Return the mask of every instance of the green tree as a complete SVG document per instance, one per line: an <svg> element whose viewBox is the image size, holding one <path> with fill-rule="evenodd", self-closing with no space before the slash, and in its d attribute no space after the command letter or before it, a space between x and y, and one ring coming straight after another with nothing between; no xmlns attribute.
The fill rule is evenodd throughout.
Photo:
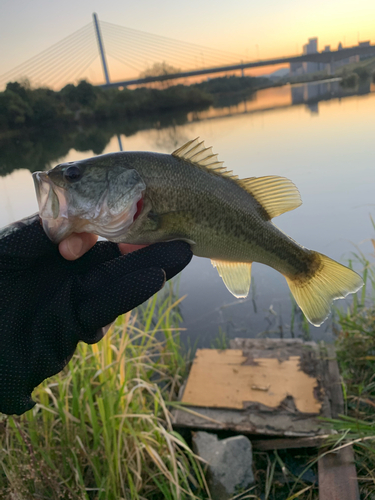
<svg viewBox="0 0 375 500"><path fill-rule="evenodd" d="M81 106L86 107L92 107L97 99L97 92L100 92L100 89L97 89L92 85L84 80L81 80L78 85L70 84L66 85L60 92L62 98L67 105L73 109L77 109Z"/></svg>
<svg viewBox="0 0 375 500"><path fill-rule="evenodd" d="M33 111L29 104L17 93L8 89L4 92L0 93L0 126L3 128L9 127L10 128L16 128L25 125L33 116Z"/></svg>
<svg viewBox="0 0 375 500"><path fill-rule="evenodd" d="M155 63L150 67L143 71L139 74L139 78L146 78L150 77L167 75L171 74L180 73L181 69L168 64L164 61L161 63Z"/></svg>

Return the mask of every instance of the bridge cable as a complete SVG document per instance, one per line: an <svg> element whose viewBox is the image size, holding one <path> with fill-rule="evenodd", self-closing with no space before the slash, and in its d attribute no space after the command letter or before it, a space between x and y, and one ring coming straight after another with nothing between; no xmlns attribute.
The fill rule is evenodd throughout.
<svg viewBox="0 0 375 500"><path fill-rule="evenodd" d="M117 51L117 56L121 55L123 57L124 52L126 52L126 57L131 59L137 63L137 64L141 64L141 69L138 68L139 71L147 69L149 66L147 59L151 58L148 54L142 53L141 56L134 57L134 55L130 56L124 49L116 45L112 46L112 45L107 44L107 53L110 54ZM143 60L143 62L140 61ZM162 58L161 61L163 60Z"/></svg>
<svg viewBox="0 0 375 500"><path fill-rule="evenodd" d="M151 57L147 57L148 56L152 53L156 54L161 60L162 61L166 59L165 54L161 55L162 53L153 49L150 50L150 46L148 46L146 50L139 49L135 49L134 45L132 45L132 50L134 54L135 51L139 53L139 51L144 58L145 55L148 59ZM171 53L173 54L169 56L169 60L173 59L177 59L177 64L181 65L181 58L176 54ZM120 44L114 40L110 40L110 43L106 45L107 49L107 51L110 50L111 44L116 44L120 49ZM121 46L121 49L124 50L124 46Z"/></svg>
<svg viewBox="0 0 375 500"><path fill-rule="evenodd" d="M113 57L115 56L129 62L129 66L131 61L132 65L133 64L132 68L138 72L142 71L143 67L143 63L139 61L141 60L127 53L126 52L124 56L124 52L119 49L115 47L110 47L110 49L106 51L108 55Z"/></svg>
<svg viewBox="0 0 375 500"><path fill-rule="evenodd" d="M84 56L86 57L82 57L80 61L76 64L70 73L65 73L65 75L69 74L64 79L67 83L68 84L70 83L74 75L76 75L76 80L80 79L79 78L79 75L82 75L87 68L99 57L99 53L94 53L96 54L91 54L91 58L87 55ZM54 81L53 79L53 85L57 85L57 84L59 80L55 79Z"/></svg>
<svg viewBox="0 0 375 500"><path fill-rule="evenodd" d="M75 32L66 37L53 45L47 49L44 50L35 56L34 56L23 63L18 65L10 70L1 75L0 76L1 79L6 78L8 74L13 74L18 71L26 68L30 65L35 65L38 61L40 59L48 58L53 52L61 46L62 48L66 43L70 43L71 39L82 33L86 30L91 29L92 31L92 25L93 24L89 23Z"/></svg>
<svg viewBox="0 0 375 500"><path fill-rule="evenodd" d="M71 53L69 52L59 57L55 54L53 54L44 60L39 62L33 69L28 71L28 79L38 79L43 77L45 73L51 71L57 65L64 64L64 60L68 60L69 63L69 58L71 58ZM80 37L78 41L83 42L85 46L90 39L90 35L86 34L85 37ZM76 42L78 40L72 40L73 45L71 47L82 47L82 45ZM93 45L93 40L89 42ZM69 44L66 48L70 48Z"/></svg>
<svg viewBox="0 0 375 500"><path fill-rule="evenodd" d="M233 57L237 57L241 58L240 54L236 54L229 52L225 52L205 46L200 45L171 38L160 35L157 35L130 28L128 28L112 23L101 21L101 26L111 26L111 27L131 32L135 35L142 36L148 38L155 38L160 41L162 40L166 42L170 43L174 46L178 44L194 48L194 47L198 50L204 50L214 52L222 57L224 54L232 60Z"/></svg>
<svg viewBox="0 0 375 500"><path fill-rule="evenodd" d="M111 37L116 37L118 42L119 37L125 45L127 38L131 44L132 50L135 51L135 43L137 44L139 52L139 46L145 46L147 52L150 52L150 48L151 47L155 48L151 51L155 53L157 51L158 55L163 53L164 54L172 53L172 57L178 57L180 65L181 64L181 60L177 53L182 53L185 57L185 61L187 56L191 59L195 59L195 64L197 58L201 58L204 55L207 60L207 55L210 61L213 61L211 65L223 64L223 58L218 56L213 56L209 54L203 54L201 50L199 53L196 50L192 51L189 48L189 52L184 49L180 48L176 48L176 46L161 47L160 45L146 40L138 41L134 41L132 37L127 34L110 33L103 31L103 36L105 35L108 41L108 35ZM114 38L111 38L112 43ZM202 65L205 65L204 61ZM231 63L233 60L231 58Z"/></svg>
<svg viewBox="0 0 375 500"><path fill-rule="evenodd" d="M71 72L71 68L81 64L88 57L95 54L97 56L99 55L97 51L95 51L91 44L87 44L86 46L80 47L79 52L76 52L73 57L68 60L69 64L65 64L57 69L57 71L54 70L48 74L48 79L55 81L56 78L63 79L63 75Z"/></svg>
<svg viewBox="0 0 375 500"><path fill-rule="evenodd" d="M141 71L137 68L131 65L131 63L125 61L120 59L119 57L111 53L112 54L107 53L109 57L110 57L114 59L128 67L129 67L134 70L139 72Z"/></svg>
<svg viewBox="0 0 375 500"><path fill-rule="evenodd" d="M82 44L80 44L78 50L73 54L70 52L65 54L64 58L55 60L54 63L49 66L42 69L38 74L38 78L46 78L46 75L48 75L47 77L54 72L56 67L59 68L65 65L71 65L74 61L76 57L79 57L80 53L87 48L93 49L93 42L89 38Z"/></svg>

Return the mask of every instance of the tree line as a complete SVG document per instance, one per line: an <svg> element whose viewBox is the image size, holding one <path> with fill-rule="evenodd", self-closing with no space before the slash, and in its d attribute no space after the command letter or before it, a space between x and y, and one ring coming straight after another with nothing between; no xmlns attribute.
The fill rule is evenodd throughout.
<svg viewBox="0 0 375 500"><path fill-rule="evenodd" d="M184 85L175 85L164 89L143 87L131 90L127 88L119 89L115 88L105 89L94 86L84 80L76 84L68 84L59 91L55 91L48 88L32 88L27 81L23 82L9 82L4 91L0 93L0 131L22 129L27 127L48 128L52 126L65 127L73 124L97 123L105 121L138 118L160 115L173 111L190 111L204 109L215 103L223 94L232 93L248 93L265 85L268 80L263 78L244 77L240 78L232 76L212 79L201 83L188 86Z"/></svg>

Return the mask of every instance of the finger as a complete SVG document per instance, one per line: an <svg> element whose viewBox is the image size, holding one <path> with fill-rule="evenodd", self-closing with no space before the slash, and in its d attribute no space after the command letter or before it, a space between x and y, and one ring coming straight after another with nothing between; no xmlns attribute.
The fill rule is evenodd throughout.
<svg viewBox="0 0 375 500"><path fill-rule="evenodd" d="M97 288L102 288L105 283L112 283L117 280L120 276L125 277L129 274L145 269L152 268L160 268L165 271L167 281L179 273L190 261L192 257L192 252L188 243L181 241L175 241L167 243L160 243L148 246L137 251L106 262L96 267L86 274L86 278L81 278L80 285L76 292L80 295L90 293Z"/></svg>
<svg viewBox="0 0 375 500"><path fill-rule="evenodd" d="M59 250L61 255L67 260L75 260L79 258L83 255L94 246L97 241L98 237L96 235L87 233L73 233L59 244Z"/></svg>
<svg viewBox="0 0 375 500"><path fill-rule="evenodd" d="M123 244L119 244L118 246L120 250L121 254L126 255L134 251L144 248L149 245L139 245L127 244L121 243Z"/></svg>
<svg viewBox="0 0 375 500"><path fill-rule="evenodd" d="M67 264L75 266L75 269L80 270L87 272L94 267L99 265L103 263L117 258L121 256L121 253L117 244L107 241L99 241L87 252L83 256L77 260Z"/></svg>
<svg viewBox="0 0 375 500"><path fill-rule="evenodd" d="M189 244L183 241L177 240L171 242L154 244L146 247L135 252L133 252L121 258L126 266L129 272L133 272L142 268L151 267L161 267L166 273L166 279L168 280L180 272L191 260L193 255Z"/></svg>
<svg viewBox="0 0 375 500"><path fill-rule="evenodd" d="M163 287L165 282L166 277L164 271L158 268L145 269L129 274L124 277L117 277L117 280L103 283L101 287L95 289L90 293L86 295L80 303L78 309L78 318L84 332L88 332L81 335L81 340L85 341L85 337L92 344L92 332L107 325L112 322L120 315L133 309L144 302Z"/></svg>

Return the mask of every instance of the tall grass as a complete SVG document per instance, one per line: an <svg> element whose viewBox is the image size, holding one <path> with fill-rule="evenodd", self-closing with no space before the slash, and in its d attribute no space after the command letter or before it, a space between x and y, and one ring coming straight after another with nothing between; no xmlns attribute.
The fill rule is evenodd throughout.
<svg viewBox="0 0 375 500"><path fill-rule="evenodd" d="M4 417L0 423L0 498L29 499L115 500L126 499L184 499L207 498L205 483L200 464L182 438L173 430L167 402L175 397L186 371L186 363L179 344L179 301L174 300L173 290L169 288L165 293L155 297L140 311L120 317L100 343L93 345L81 343L66 369L37 388L33 396L38 403L34 409L21 417Z"/></svg>
<svg viewBox="0 0 375 500"><path fill-rule="evenodd" d="M345 404L345 414L330 422L339 433L335 445L336 449L349 444L353 444L356 456L356 462L361 492L364 498L375 498L375 265L373 259L368 259L362 252L358 251L353 253L352 264L361 265L363 270L364 287L353 298L352 304L344 311L336 311L340 327L336 342L336 348L340 371L342 376L342 382ZM372 226L375 231L375 223L371 217ZM371 240L373 245L375 250L375 241Z"/></svg>

